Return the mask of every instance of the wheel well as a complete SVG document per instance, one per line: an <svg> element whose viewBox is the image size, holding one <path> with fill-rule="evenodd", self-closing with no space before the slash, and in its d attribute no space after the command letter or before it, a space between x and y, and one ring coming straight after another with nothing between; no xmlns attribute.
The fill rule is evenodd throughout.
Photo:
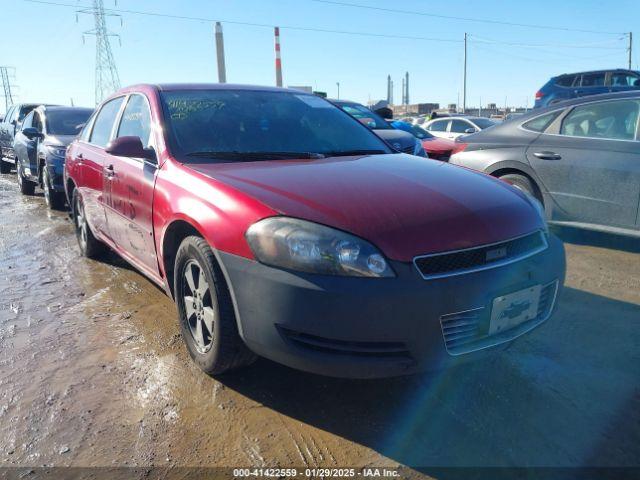
<svg viewBox="0 0 640 480"><path fill-rule="evenodd" d="M174 266L176 253L182 241L186 238L193 235L202 237L199 231L192 225L185 221L179 220L172 223L166 230L162 246L162 259L167 283L173 297L174 295Z"/></svg>
<svg viewBox="0 0 640 480"><path fill-rule="evenodd" d="M490 175L498 178L508 174L515 174L523 176L530 180L536 192L536 196L539 201L544 205L544 198L540 188L536 181L529 175L521 170L513 168L505 168L494 171Z"/></svg>

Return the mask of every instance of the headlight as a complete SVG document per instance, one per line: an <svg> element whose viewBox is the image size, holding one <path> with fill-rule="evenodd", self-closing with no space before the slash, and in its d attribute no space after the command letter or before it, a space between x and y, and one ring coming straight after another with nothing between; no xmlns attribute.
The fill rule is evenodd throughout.
<svg viewBox="0 0 640 480"><path fill-rule="evenodd" d="M294 270L319 274L370 277L394 277L394 273L384 257L376 248L364 240L344 232L329 227L298 219L285 217L270 217L254 224L246 231L246 238L253 253L260 262L269 265Z"/></svg>
<svg viewBox="0 0 640 480"><path fill-rule="evenodd" d="M417 138L415 138L415 142L414 155L428 158L428 156L426 152L423 147L421 140Z"/></svg>
<svg viewBox="0 0 640 480"><path fill-rule="evenodd" d="M51 154L55 156L64 157L66 153L66 147L54 146L46 146L47 151Z"/></svg>

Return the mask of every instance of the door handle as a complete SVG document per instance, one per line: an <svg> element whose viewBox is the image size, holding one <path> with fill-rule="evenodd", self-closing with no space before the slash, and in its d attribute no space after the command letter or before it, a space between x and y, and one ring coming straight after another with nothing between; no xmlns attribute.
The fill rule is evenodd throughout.
<svg viewBox="0 0 640 480"><path fill-rule="evenodd" d="M84 159L83 155L84 154L80 153L76 155L75 160L80 163L82 163Z"/></svg>
<svg viewBox="0 0 640 480"><path fill-rule="evenodd" d="M535 151L534 156L543 160L560 160L562 157L558 154L554 152L546 151L542 151L544 152L536 152Z"/></svg>
<svg viewBox="0 0 640 480"><path fill-rule="evenodd" d="M109 179L113 178L115 175L113 164L110 164L105 167L105 177Z"/></svg>

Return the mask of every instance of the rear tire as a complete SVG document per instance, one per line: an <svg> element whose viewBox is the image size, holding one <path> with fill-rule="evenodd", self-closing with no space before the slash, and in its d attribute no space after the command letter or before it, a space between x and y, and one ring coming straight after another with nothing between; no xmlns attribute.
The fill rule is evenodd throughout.
<svg viewBox="0 0 640 480"><path fill-rule="evenodd" d="M31 196L34 195L35 191L36 184L33 182L24 178L20 164L19 160L16 160L16 170L17 180L20 191L23 195L27 195Z"/></svg>
<svg viewBox="0 0 640 480"><path fill-rule="evenodd" d="M543 200L538 190L535 185L531 179L523 175L517 174L507 174L497 177L510 184L531 196L536 199L542 204Z"/></svg>
<svg viewBox="0 0 640 480"><path fill-rule="evenodd" d="M2 174L6 174L10 173L12 168L12 164L4 161L2 160L0 160L0 173Z"/></svg>
<svg viewBox="0 0 640 480"><path fill-rule="evenodd" d="M52 190L48 170L46 164L43 167L42 181L45 201L48 207L53 210L64 210L65 200L64 193Z"/></svg>
<svg viewBox="0 0 640 480"><path fill-rule="evenodd" d="M106 246L101 242L95 238L87 221L82 198L77 189L74 189L72 199L72 214L76 235L81 253L84 257L95 259L105 252Z"/></svg>
<svg viewBox="0 0 640 480"><path fill-rule="evenodd" d="M211 249L205 240L197 236L191 236L184 239L179 248L176 255L174 274L174 289L182 336L192 359L208 375L219 375L231 370L240 368L253 362L256 357L246 346L239 335L232 301L223 275Z"/></svg>

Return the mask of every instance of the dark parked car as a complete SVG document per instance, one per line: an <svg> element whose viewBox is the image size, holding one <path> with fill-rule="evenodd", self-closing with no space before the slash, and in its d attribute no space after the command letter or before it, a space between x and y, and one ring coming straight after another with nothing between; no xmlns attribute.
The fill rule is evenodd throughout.
<svg viewBox="0 0 640 480"><path fill-rule="evenodd" d="M81 253L94 257L107 244L172 296L177 304L182 335L192 358L202 370L215 375L251 362L255 353L302 370L344 377L379 377L405 374L449 364L453 358L513 340L549 319L565 273L563 244L548 232L537 202L505 183L466 169L395 152L366 127L324 99L295 90L225 84L206 85L144 85L121 90L106 100L67 150L65 178Z"/></svg>
<svg viewBox="0 0 640 480"><path fill-rule="evenodd" d="M622 92L632 90L640 90L640 72L623 69L605 70L565 74L552 78L536 93L534 109L548 106L562 101L579 97L601 94Z"/></svg>
<svg viewBox="0 0 640 480"><path fill-rule="evenodd" d="M640 116L640 91L615 94L610 94L572 100L539 110L479 133L465 137L459 143L457 153L451 157L450 162L484 172L506 180L535 197L543 203L550 222L558 224L636 235L640 235L640 145L638 127Z"/></svg>
<svg viewBox="0 0 640 480"><path fill-rule="evenodd" d="M15 161L15 157L13 147L14 138L16 133L20 128L22 122L29 112L30 112L40 104L17 104L10 107L0 124L0 173L9 173Z"/></svg>
<svg viewBox="0 0 640 480"><path fill-rule="evenodd" d="M337 100L329 100L333 103L371 129L377 135L388 143L395 149L402 152L419 156L427 156L421 142L411 134L394 128L383 118L363 105L351 101Z"/></svg>
<svg viewBox="0 0 640 480"><path fill-rule="evenodd" d="M33 110L24 118L19 131L15 135L14 146L18 184L22 193L28 195L32 195L36 186L40 185L43 189L46 203L50 208L59 209L64 206L65 199L64 194L63 173L64 159L67 145L75 138L91 114L93 109L76 107L40 106Z"/></svg>

